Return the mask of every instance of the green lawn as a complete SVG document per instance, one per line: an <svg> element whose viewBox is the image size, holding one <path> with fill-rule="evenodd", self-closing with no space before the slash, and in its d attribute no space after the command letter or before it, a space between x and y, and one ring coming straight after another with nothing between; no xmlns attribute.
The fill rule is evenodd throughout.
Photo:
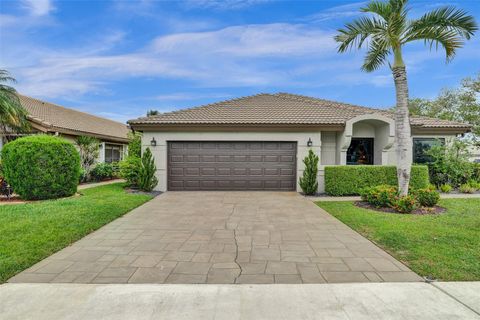
<svg viewBox="0 0 480 320"><path fill-rule="evenodd" d="M0 206L0 284L12 276L106 224L153 198L149 195L135 194L129 194L124 191L121 183L85 189L81 191L82 196L17 205L6 205Z"/></svg>
<svg viewBox="0 0 480 320"><path fill-rule="evenodd" d="M371 240L400 260L421 276L431 276L436 279L448 281L480 280L480 199L447 199L441 201L439 205L446 207L448 211L441 215L407 215L383 213L356 207L352 202L317 202L317 205L324 209L340 220Z"/></svg>

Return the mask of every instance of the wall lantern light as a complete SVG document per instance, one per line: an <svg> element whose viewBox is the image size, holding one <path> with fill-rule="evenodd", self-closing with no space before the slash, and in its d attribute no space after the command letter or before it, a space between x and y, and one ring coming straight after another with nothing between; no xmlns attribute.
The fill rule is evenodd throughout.
<svg viewBox="0 0 480 320"><path fill-rule="evenodd" d="M151 141L150 142L151 146L154 147L158 144L157 143L154 137L153 137Z"/></svg>
<svg viewBox="0 0 480 320"><path fill-rule="evenodd" d="M311 138L309 138L307 144L308 147L311 147L313 144Z"/></svg>

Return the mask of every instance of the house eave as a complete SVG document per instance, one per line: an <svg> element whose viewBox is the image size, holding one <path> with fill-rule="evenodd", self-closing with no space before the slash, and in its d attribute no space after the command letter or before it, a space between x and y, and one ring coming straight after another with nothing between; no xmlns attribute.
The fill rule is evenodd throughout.
<svg viewBox="0 0 480 320"><path fill-rule="evenodd" d="M32 128L43 133L57 133L68 135L77 136L81 136L81 135L94 137L100 140L116 142L124 143L128 143L129 139L126 137L124 138L116 136L112 136L101 134L69 129L67 128L57 127L45 122L40 119L29 116L28 119L30 122Z"/></svg>
<svg viewBox="0 0 480 320"><path fill-rule="evenodd" d="M344 131L344 124L260 124L184 124L180 123L172 124L141 124L129 123L133 130L145 132L162 132L171 131L175 132L184 131L215 132L270 132L279 131L294 132L317 131Z"/></svg>

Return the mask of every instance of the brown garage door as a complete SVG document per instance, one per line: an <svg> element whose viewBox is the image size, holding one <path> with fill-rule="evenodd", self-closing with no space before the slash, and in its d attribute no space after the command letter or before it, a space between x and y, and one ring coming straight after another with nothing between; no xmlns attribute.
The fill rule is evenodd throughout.
<svg viewBox="0 0 480 320"><path fill-rule="evenodd" d="M168 190L283 190L288 191L296 189L296 142L228 142L206 141L177 141L168 143Z"/></svg>

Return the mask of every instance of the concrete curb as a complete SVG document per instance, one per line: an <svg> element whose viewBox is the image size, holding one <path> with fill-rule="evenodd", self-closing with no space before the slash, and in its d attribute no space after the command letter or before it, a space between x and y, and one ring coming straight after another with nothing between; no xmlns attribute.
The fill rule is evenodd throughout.
<svg viewBox="0 0 480 320"><path fill-rule="evenodd" d="M0 313L4 319L121 319L262 319L424 319L480 319L480 315L468 303L476 303L480 298L480 281L465 284L457 283L454 290L446 286L438 288L442 283L431 284L423 283L372 283L277 285L123 285L64 284L5 284L0 287ZM461 292L468 284L469 290L453 298L456 292Z"/></svg>

